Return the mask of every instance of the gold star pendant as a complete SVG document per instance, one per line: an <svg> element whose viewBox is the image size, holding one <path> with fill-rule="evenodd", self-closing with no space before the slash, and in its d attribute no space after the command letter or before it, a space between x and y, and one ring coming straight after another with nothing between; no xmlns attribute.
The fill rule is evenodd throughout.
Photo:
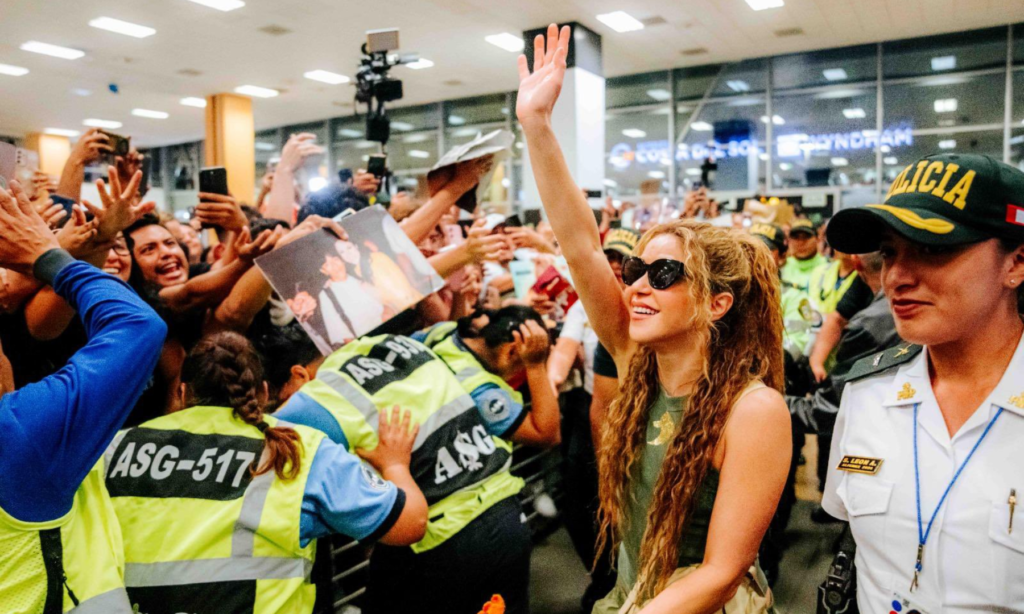
<svg viewBox="0 0 1024 614"><path fill-rule="evenodd" d="M903 385L897 396L897 400L908 400L913 398L916 394L916 390L912 388L908 382L903 384Z"/></svg>
<svg viewBox="0 0 1024 614"><path fill-rule="evenodd" d="M648 442L649 445L658 446L664 445L670 441L674 432L675 425L671 417L667 412L653 424L659 427L660 430L658 436L653 440Z"/></svg>

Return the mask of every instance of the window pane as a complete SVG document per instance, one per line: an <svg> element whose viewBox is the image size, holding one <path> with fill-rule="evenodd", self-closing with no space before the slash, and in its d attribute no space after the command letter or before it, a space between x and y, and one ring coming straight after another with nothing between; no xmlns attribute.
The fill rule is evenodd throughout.
<svg viewBox="0 0 1024 614"><path fill-rule="evenodd" d="M877 75L877 45L865 45L776 57L773 61L773 84L777 91L782 89L836 84L846 82L854 82L875 80Z"/></svg>
<svg viewBox="0 0 1024 614"><path fill-rule="evenodd" d="M701 99L723 68L719 65L707 65L703 66L675 69L676 89L675 95L677 100Z"/></svg>
<svg viewBox="0 0 1024 614"><path fill-rule="evenodd" d="M1019 65L1024 63L1024 23L1013 25L1014 57L1014 64Z"/></svg>
<svg viewBox="0 0 1024 614"><path fill-rule="evenodd" d="M351 115L353 116L338 117L331 120L331 129L333 133L333 138L335 142L344 140L363 139L365 135L365 115Z"/></svg>
<svg viewBox="0 0 1024 614"><path fill-rule="evenodd" d="M912 125L916 129L1004 123L1005 76L1001 74L975 76L950 76L925 79L918 82L888 85L884 86L885 121L887 125L904 124Z"/></svg>
<svg viewBox="0 0 1024 614"><path fill-rule="evenodd" d="M766 111L764 96L749 96L725 102L708 103L694 116L689 128L676 151L677 171L677 183L683 190L690 189L695 181L701 180L702 174L701 168L709 157L714 157L718 166L711 188L717 190L747 190L756 191L764 180L765 165L762 157L766 126L762 120ZM681 119L680 131L684 124Z"/></svg>
<svg viewBox="0 0 1024 614"><path fill-rule="evenodd" d="M1011 126L1018 127L1024 126L1024 70L1015 70L1012 74L1012 92L1013 96L1012 105L1012 119Z"/></svg>
<svg viewBox="0 0 1024 614"><path fill-rule="evenodd" d="M506 103L506 97L504 93L451 101L446 104L446 125L456 127L468 125L492 123L505 121L510 111Z"/></svg>
<svg viewBox="0 0 1024 614"><path fill-rule="evenodd" d="M713 96L742 96L751 92L764 92L767 88L767 76L768 60L764 58L747 60L727 65L716 86Z"/></svg>
<svg viewBox="0 0 1024 614"><path fill-rule="evenodd" d="M279 142L279 130L275 129L256 132L255 139L255 176L258 183L266 172L270 160L279 156L283 144Z"/></svg>
<svg viewBox="0 0 1024 614"><path fill-rule="evenodd" d="M430 104L413 107L408 107L388 110L387 114L391 119L391 132L393 136L398 134L437 127L439 122L438 104Z"/></svg>
<svg viewBox="0 0 1024 614"><path fill-rule="evenodd" d="M655 104L668 101L671 97L668 84L669 78L667 70L658 72L610 78L606 82L606 108L610 109L634 106Z"/></svg>
<svg viewBox="0 0 1024 614"><path fill-rule="evenodd" d="M1011 164L1024 171L1024 127L1017 127L1012 130L1010 142L1010 160Z"/></svg>
<svg viewBox="0 0 1024 614"><path fill-rule="evenodd" d="M421 170L425 173L438 159L437 130L427 130L404 133L393 133L388 145L388 165L391 170L398 171ZM373 153L377 150L370 150L365 153Z"/></svg>
<svg viewBox="0 0 1024 614"><path fill-rule="evenodd" d="M616 183L608 185L610 192L619 195L634 195L639 194L642 182L654 179L662 182L660 191L667 191L668 136L667 115L659 110L649 111L609 113L606 118L606 144L607 150L606 179Z"/></svg>
<svg viewBox="0 0 1024 614"><path fill-rule="evenodd" d="M981 30L884 43L883 48L883 69L885 78L931 75L946 72L1000 67L1005 66L1007 31L1005 27Z"/></svg>
<svg viewBox="0 0 1024 614"><path fill-rule="evenodd" d="M896 176L908 165L926 156L945 152L962 154L967 153L991 155L998 160L1002 160L1003 134L1001 130L978 132L966 132L947 135L915 135L913 145L900 150L895 150L884 158L883 185L883 195L887 192Z"/></svg>

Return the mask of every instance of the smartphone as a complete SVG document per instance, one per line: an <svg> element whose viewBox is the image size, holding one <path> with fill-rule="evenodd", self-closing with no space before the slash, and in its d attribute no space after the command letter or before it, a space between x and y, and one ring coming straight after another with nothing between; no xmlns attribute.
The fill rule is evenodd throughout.
<svg viewBox="0 0 1024 614"><path fill-rule="evenodd" d="M130 137L127 137L106 131L102 131L108 138L108 145L112 151L107 156L111 158L119 156L123 157L128 155L131 149L130 142Z"/></svg>
<svg viewBox="0 0 1024 614"><path fill-rule="evenodd" d="M53 194L50 197L54 204L62 206L67 214L62 224L66 222L73 214L73 207L76 202L72 199Z"/></svg>
<svg viewBox="0 0 1024 614"><path fill-rule="evenodd" d="M149 155L145 155L142 157L141 164L142 176L138 188L138 193L140 198L143 198L148 191L149 187L150 176L152 168L152 159Z"/></svg>
<svg viewBox="0 0 1024 614"><path fill-rule="evenodd" d="M225 167L208 167L200 170L199 175L199 192L223 195L227 195L228 191L226 171ZM217 226L205 223L201 223L201 229L214 228Z"/></svg>
<svg viewBox="0 0 1024 614"><path fill-rule="evenodd" d="M383 154L370 154L367 166L367 171L379 179L383 178L387 172L386 165L387 157Z"/></svg>
<svg viewBox="0 0 1024 614"><path fill-rule="evenodd" d="M591 190L589 189L585 191L588 199L593 198L599 198L603 197L603 192L600 190Z"/></svg>
<svg viewBox="0 0 1024 614"><path fill-rule="evenodd" d="M228 195L228 191L226 171L225 167L208 167L200 170L199 177L199 191L202 192L223 195Z"/></svg>
<svg viewBox="0 0 1024 614"><path fill-rule="evenodd" d="M8 189L10 180L15 179L15 174L18 155L16 147L12 144L4 142L0 142L0 188Z"/></svg>

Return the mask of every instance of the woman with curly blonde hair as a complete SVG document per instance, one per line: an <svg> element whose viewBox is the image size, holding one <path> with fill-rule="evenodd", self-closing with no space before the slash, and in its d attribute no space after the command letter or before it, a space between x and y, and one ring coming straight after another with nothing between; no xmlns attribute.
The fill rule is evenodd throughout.
<svg viewBox="0 0 1024 614"><path fill-rule="evenodd" d="M610 409L599 448L601 547L617 548L618 578L616 589L594 607L595 614L620 614L772 612L771 595L756 563L757 550L773 515L786 480L791 454L789 414L782 396L783 369L782 322L777 274L768 249L754 237L700 222L681 221L658 225L648 232L622 266L626 291L621 290L602 252L594 216L574 183L551 127L551 113L564 78L571 29L552 27L535 41L534 71L530 73L524 56L519 59L520 87L516 111L527 138L531 163L546 212L565 255L591 323L622 373L619 396Z"/></svg>

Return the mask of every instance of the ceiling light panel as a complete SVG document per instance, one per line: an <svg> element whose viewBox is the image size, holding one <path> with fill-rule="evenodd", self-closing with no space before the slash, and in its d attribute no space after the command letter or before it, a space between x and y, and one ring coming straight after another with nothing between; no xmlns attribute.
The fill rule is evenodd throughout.
<svg viewBox="0 0 1024 614"><path fill-rule="evenodd" d="M74 60L83 57L85 53L79 50L36 41L29 41L19 46L22 50L64 59Z"/></svg>
<svg viewBox="0 0 1024 614"><path fill-rule="evenodd" d="M421 58L413 62L406 64L407 67L414 70L419 70L429 68L434 66L434 62L428 59Z"/></svg>
<svg viewBox="0 0 1024 614"><path fill-rule="evenodd" d="M109 129L116 129L121 128L123 124L117 121L92 118L90 118L83 121L83 125L90 127L93 127Z"/></svg>
<svg viewBox="0 0 1024 614"><path fill-rule="evenodd" d="M609 13L596 15L597 19L617 32L626 32L640 30L644 29L644 24L624 11L617 11Z"/></svg>
<svg viewBox="0 0 1024 614"><path fill-rule="evenodd" d="M27 69L22 67L4 64L0 64L0 74L11 76L22 76L31 72Z"/></svg>
<svg viewBox="0 0 1024 614"><path fill-rule="evenodd" d="M71 138L76 137L80 135L80 131L57 128L47 128L43 131L46 134Z"/></svg>
<svg viewBox="0 0 1024 614"><path fill-rule="evenodd" d="M629 128L622 130L622 134L627 137L632 138L642 138L646 137L646 132L642 130L634 128Z"/></svg>
<svg viewBox="0 0 1024 614"><path fill-rule="evenodd" d="M696 121L698 122L693 122L690 126L691 129L695 131L699 131L703 132L712 131L713 127L710 123L701 121Z"/></svg>
<svg viewBox="0 0 1024 614"><path fill-rule="evenodd" d="M934 101L934 111L937 113L948 113L957 111L958 107L958 99L954 98L948 99L938 99Z"/></svg>
<svg viewBox="0 0 1024 614"><path fill-rule="evenodd" d="M238 9L245 6L245 2L241 0L189 0L193 3L226 12Z"/></svg>
<svg viewBox="0 0 1024 614"><path fill-rule="evenodd" d="M347 83L351 81L349 77L339 74L323 70L314 70L304 73L304 77L308 79L334 85Z"/></svg>
<svg viewBox="0 0 1024 614"><path fill-rule="evenodd" d="M949 56L932 57L931 62L931 67L933 71L944 71L956 69L956 56L951 55Z"/></svg>
<svg viewBox="0 0 1024 614"><path fill-rule="evenodd" d="M772 8L776 8L784 6L784 0L746 0L747 4L755 11L759 11Z"/></svg>
<svg viewBox="0 0 1024 614"><path fill-rule="evenodd" d="M132 110L132 115L134 116L153 119L166 119L170 116L168 113L160 111L137 108Z"/></svg>
<svg viewBox="0 0 1024 614"><path fill-rule="evenodd" d="M647 95L653 99L657 101L665 101L670 100L672 96L670 92L665 89L657 88L655 89L651 89L646 91Z"/></svg>
<svg viewBox="0 0 1024 614"><path fill-rule="evenodd" d="M245 85L234 88L234 91L239 94L255 97L264 98L270 98L278 96L279 94L278 90L251 85Z"/></svg>
<svg viewBox="0 0 1024 614"><path fill-rule="evenodd" d="M746 81L740 80L730 80L726 82L727 86L735 92L746 92L750 91L750 85Z"/></svg>
<svg viewBox="0 0 1024 614"><path fill-rule="evenodd" d="M120 34L137 38L145 38L155 34L156 30L152 28L108 17L100 17L89 21L89 26Z"/></svg>
<svg viewBox="0 0 1024 614"><path fill-rule="evenodd" d="M204 108L207 106L207 102L204 98L192 97L181 98L180 103L181 105L199 108Z"/></svg>
<svg viewBox="0 0 1024 614"><path fill-rule="evenodd" d="M843 115L848 119L861 119L866 118L866 113L864 109L860 108L851 108L849 109L843 109Z"/></svg>
<svg viewBox="0 0 1024 614"><path fill-rule="evenodd" d="M842 81L848 79L848 74L844 69L840 68L831 68L823 71L823 76L829 81Z"/></svg>
<svg viewBox="0 0 1024 614"><path fill-rule="evenodd" d="M507 51L516 53L521 52L524 48L525 44L522 37L506 32L499 34L486 36L485 41Z"/></svg>
<svg viewBox="0 0 1024 614"><path fill-rule="evenodd" d="M947 140L943 140L939 141L938 146L941 149L955 149L957 145L957 141L953 139L949 139Z"/></svg>

